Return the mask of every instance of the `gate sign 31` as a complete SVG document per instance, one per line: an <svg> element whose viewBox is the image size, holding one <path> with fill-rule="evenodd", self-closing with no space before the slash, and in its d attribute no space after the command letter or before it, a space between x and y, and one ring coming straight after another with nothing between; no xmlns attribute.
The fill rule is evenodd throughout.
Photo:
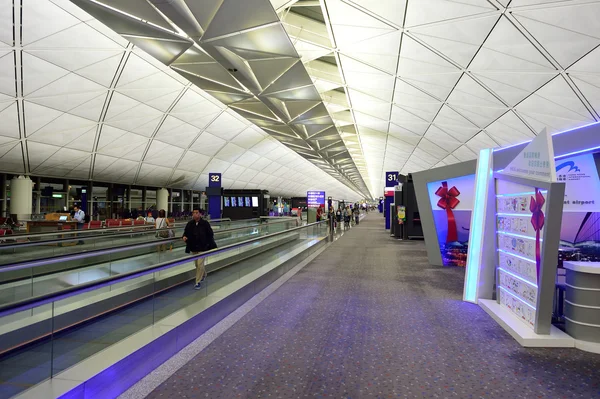
<svg viewBox="0 0 600 399"><path fill-rule="evenodd" d="M392 172L386 172L386 187L393 187L397 185L398 179L398 172L396 171Z"/></svg>

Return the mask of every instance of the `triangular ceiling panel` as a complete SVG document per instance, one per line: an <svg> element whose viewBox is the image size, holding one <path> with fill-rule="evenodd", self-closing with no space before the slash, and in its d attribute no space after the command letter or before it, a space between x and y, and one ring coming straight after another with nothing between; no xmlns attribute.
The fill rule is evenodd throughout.
<svg viewBox="0 0 600 399"><path fill-rule="evenodd" d="M472 62L469 66L469 69L474 72L487 71L496 71L509 72L514 71L539 72L549 72L555 70L553 66L531 42L526 37L523 32L519 31L506 17L502 17L495 26Z"/></svg>
<svg viewBox="0 0 600 399"><path fill-rule="evenodd" d="M450 21L443 24L426 25L410 29L411 35L463 67L467 67L481 46L499 18L496 14L490 16L473 18L473 19Z"/></svg>
<svg viewBox="0 0 600 399"><path fill-rule="evenodd" d="M385 20L397 26L403 26L406 6L407 0L349 0L349 2L368 11L370 13L374 14L378 19Z"/></svg>
<svg viewBox="0 0 600 399"><path fill-rule="evenodd" d="M588 33L579 33L588 29L573 30L565 27L573 24L572 21L566 21L571 23L564 23L565 18L564 9L559 8L548 8L545 13L536 12L535 14L525 11L513 13L519 22L524 26L561 66L567 68L586 54L600 44L600 38L592 36ZM587 7L581 7L571 6L571 9L575 11L570 17L580 24L585 25L585 13L592 11ZM600 9L597 3L594 7L597 15Z"/></svg>
<svg viewBox="0 0 600 399"><path fill-rule="evenodd" d="M267 95L286 90L308 86L312 86L312 81L308 75L302 63L297 62L275 81L262 92L262 95Z"/></svg>
<svg viewBox="0 0 600 399"><path fill-rule="evenodd" d="M0 57L0 94L6 95L12 97L14 97L16 93L15 70L15 61L13 52L10 52Z"/></svg>
<svg viewBox="0 0 600 399"><path fill-rule="evenodd" d="M405 26L409 27L460 18L466 17L470 17L481 14L496 11L496 8L491 5L488 1L482 0L463 0L459 1L449 0L421 0L417 1L409 1Z"/></svg>
<svg viewBox="0 0 600 399"><path fill-rule="evenodd" d="M270 4L268 2L259 0L248 0L241 2L234 0L223 0L222 4L210 22L202 39L206 40L215 38L235 32L238 32L279 21L278 18ZM198 14L203 13L198 9ZM247 18L250 14L253 18Z"/></svg>

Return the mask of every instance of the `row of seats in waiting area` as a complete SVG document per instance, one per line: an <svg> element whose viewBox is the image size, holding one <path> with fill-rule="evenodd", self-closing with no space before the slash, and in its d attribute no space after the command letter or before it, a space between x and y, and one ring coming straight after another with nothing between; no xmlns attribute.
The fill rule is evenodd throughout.
<svg viewBox="0 0 600 399"><path fill-rule="evenodd" d="M140 226L154 226L154 223L146 223L146 221L142 219L107 219L103 221L97 220L92 220L84 224L84 229L92 229L115 228L119 227ZM169 224L175 223L175 218L168 218Z"/></svg>

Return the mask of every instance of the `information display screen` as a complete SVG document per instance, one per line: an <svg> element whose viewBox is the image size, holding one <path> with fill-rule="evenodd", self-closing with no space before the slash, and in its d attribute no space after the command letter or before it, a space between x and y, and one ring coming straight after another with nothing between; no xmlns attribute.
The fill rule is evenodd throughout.
<svg viewBox="0 0 600 399"><path fill-rule="evenodd" d="M252 197L252 207L259 207L259 202L258 197Z"/></svg>
<svg viewBox="0 0 600 399"><path fill-rule="evenodd" d="M323 191L308 191L307 194L307 206L310 208L318 208L322 206L324 207L325 205L325 192Z"/></svg>
<svg viewBox="0 0 600 399"><path fill-rule="evenodd" d="M226 207L230 207L230 198L228 197L224 197L224 206Z"/></svg>
<svg viewBox="0 0 600 399"><path fill-rule="evenodd" d="M238 207L244 207L244 198L242 197L238 197Z"/></svg>
<svg viewBox="0 0 600 399"><path fill-rule="evenodd" d="M251 207L251 201L250 197L245 197L245 206L247 207Z"/></svg>
<svg viewBox="0 0 600 399"><path fill-rule="evenodd" d="M231 206L233 207L237 207L237 202L236 197L231 197Z"/></svg>

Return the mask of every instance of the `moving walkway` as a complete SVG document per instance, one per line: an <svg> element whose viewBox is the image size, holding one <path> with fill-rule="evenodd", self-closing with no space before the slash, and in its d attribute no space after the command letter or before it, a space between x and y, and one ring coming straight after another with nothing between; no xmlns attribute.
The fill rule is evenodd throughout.
<svg viewBox="0 0 600 399"><path fill-rule="evenodd" d="M28 298L33 296L55 292L63 288L69 287L152 265L158 262L177 259L184 256L185 245L180 238L183 227L176 232L175 237L170 239L155 238L156 231L141 231L129 233L115 233L110 236L97 236L89 238L90 244L86 250L48 257L43 259L34 259L0 266L0 305ZM245 226L215 230L215 239L219 247L242 241L250 237L259 236L295 227L295 220L281 219L259 224L249 224ZM45 244L33 243L13 244L12 247L33 244L37 247L49 245L47 240ZM66 240L77 240L82 237L71 237ZM41 252L32 251L35 255Z"/></svg>
<svg viewBox="0 0 600 399"><path fill-rule="evenodd" d="M115 367L128 376L125 380L132 381L150 371L141 366L158 365L277 278L326 242L329 232L326 222L291 228L285 223L268 223L264 227L256 226L257 234L240 236L229 229L227 238L220 241L218 249L194 256L175 254L180 247L161 257L153 256L154 262L144 263L134 268L122 268L118 271L56 289L52 292L38 293L0 306L0 398L9 398L31 388L22 397L52 397L42 382L52 377L54 381L79 381L82 389L93 379L97 387L110 388L100 381L106 374L108 367L114 373ZM209 274L202 290L194 290L192 281L195 274L194 259L205 258ZM138 365L131 356L137 356L160 341L159 347L152 349ZM110 256L115 249L104 249L94 256ZM108 390L96 397L114 397ZM147 244L135 244L131 249L136 248ZM63 385L55 383L52 389ZM110 389L119 385L113 382Z"/></svg>

